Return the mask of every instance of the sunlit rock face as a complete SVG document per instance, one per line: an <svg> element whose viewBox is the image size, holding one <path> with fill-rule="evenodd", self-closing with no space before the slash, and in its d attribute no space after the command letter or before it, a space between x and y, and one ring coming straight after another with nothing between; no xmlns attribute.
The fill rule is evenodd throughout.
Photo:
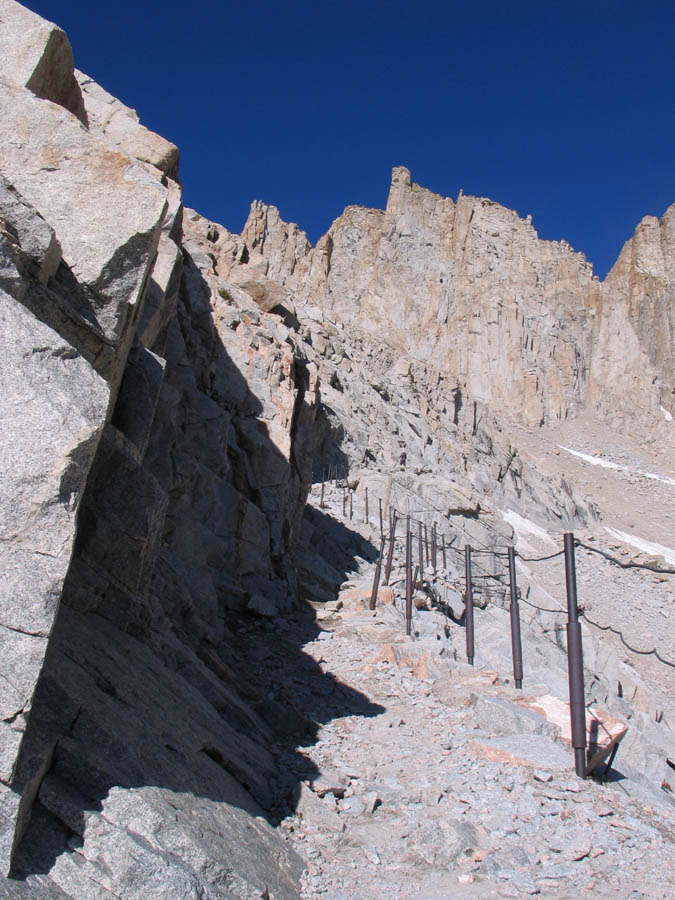
<svg viewBox="0 0 675 900"><path fill-rule="evenodd" d="M433 366L502 417L534 425L564 419L587 406L620 423L636 415L658 427L673 412L673 206L660 221L649 216L639 226L603 285L593 276L590 264L565 242L540 241L530 221L488 199L461 195L453 202L412 183L407 168L395 168L385 212L349 206L311 250L295 227L282 222L276 209L255 202L242 235L247 248L263 256L270 271L297 295L318 305L336 320L354 323L372 335L382 337L409 357Z"/></svg>
<svg viewBox="0 0 675 900"><path fill-rule="evenodd" d="M603 302L591 373L592 403L620 427L631 429L637 420L643 423L658 421L672 423L675 412L675 205L669 208L660 220L652 216L645 217L625 246L603 285Z"/></svg>
<svg viewBox="0 0 675 900"><path fill-rule="evenodd" d="M583 255L573 251L567 244L540 240L530 222L490 200L462 195L454 203L412 183L407 169L395 168L385 212L349 206L314 249L306 252L293 231L269 210L256 203L242 235L265 256L287 286L322 306L333 318L357 324L373 335L383 336L408 356L431 365L456 379L472 397L508 415L530 423L565 417L582 403L588 376L596 310L600 300L600 287Z"/></svg>

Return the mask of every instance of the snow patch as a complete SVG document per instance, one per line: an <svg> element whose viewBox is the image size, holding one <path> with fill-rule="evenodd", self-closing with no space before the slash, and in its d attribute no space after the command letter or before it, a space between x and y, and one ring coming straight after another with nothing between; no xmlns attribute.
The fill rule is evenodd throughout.
<svg viewBox="0 0 675 900"><path fill-rule="evenodd" d="M555 542L546 531L535 523L521 516L514 511L511 510L501 511L502 518L515 530L518 540L526 544L528 543L526 537L528 535L535 537L543 542L555 546Z"/></svg>
<svg viewBox="0 0 675 900"><path fill-rule="evenodd" d="M576 451L562 445L559 445L561 449L579 458L588 463L610 469L625 469L627 468L616 463L578 451Z"/></svg>
<svg viewBox="0 0 675 900"><path fill-rule="evenodd" d="M675 479L667 477L652 473L638 473L649 479L657 480L661 482L675 487Z"/></svg>
<svg viewBox="0 0 675 900"><path fill-rule="evenodd" d="M575 450L559 444L559 448L593 465L600 466L604 468L622 471L632 475L659 481L660 482L675 487L675 479L666 476L662 476L655 473L651 473L645 472L635 469Z"/></svg>
<svg viewBox="0 0 675 900"><path fill-rule="evenodd" d="M675 549L654 542L605 526L605 530L614 538L632 546L641 551L654 556L663 556L666 561L671 565L675 565Z"/></svg>

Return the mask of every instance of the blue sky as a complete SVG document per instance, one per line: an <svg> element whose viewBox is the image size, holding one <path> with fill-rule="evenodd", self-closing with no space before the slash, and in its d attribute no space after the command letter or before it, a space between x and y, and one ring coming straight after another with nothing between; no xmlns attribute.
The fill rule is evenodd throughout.
<svg viewBox="0 0 675 900"><path fill-rule="evenodd" d="M65 28L73 45L76 65L138 112L143 123L179 145L185 203L234 231L241 230L253 198L276 204L284 219L297 222L314 243L346 205L385 206L392 165L407 165L416 182L448 197L463 192L489 197L532 218L541 238L565 239L588 256L602 278L644 214L661 215L675 199L675 52L675 5L665 0L565 0L448 1L415 7L399 0L229 3L176 3L171 0L118 0L113 4L32 0L26 5Z"/></svg>

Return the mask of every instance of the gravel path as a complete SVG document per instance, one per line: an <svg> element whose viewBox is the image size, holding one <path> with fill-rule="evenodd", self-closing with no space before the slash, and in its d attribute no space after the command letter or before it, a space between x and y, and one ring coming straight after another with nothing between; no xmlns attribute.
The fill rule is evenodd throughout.
<svg viewBox="0 0 675 900"><path fill-rule="evenodd" d="M356 588L343 591L337 603L317 605L320 629L312 628L300 654L302 673L284 669L284 642L302 643L307 623L284 623L278 638L276 664L268 667L271 693L292 685L296 704L318 724L317 734L301 750L278 748L285 775L278 787L280 797L292 792L294 811L280 809L282 830L307 863L302 897L332 900L447 900L451 898L528 897L672 898L675 894L675 807L664 793L662 802L627 796L620 780L606 785L574 777L571 751L559 742L543 718L538 724L514 703L516 691L487 669L472 668L459 661L464 631L433 611L418 612L415 622L420 636L415 642L403 637L401 615L390 605L370 614L361 602L369 592L366 577Z"/></svg>

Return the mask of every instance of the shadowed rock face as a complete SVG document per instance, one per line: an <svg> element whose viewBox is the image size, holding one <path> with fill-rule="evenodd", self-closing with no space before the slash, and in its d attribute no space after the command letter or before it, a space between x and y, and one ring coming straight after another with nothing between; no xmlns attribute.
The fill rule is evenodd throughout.
<svg viewBox="0 0 675 900"><path fill-rule="evenodd" d="M0 727L0 855L4 871L28 879L34 894L88 898L115 894L210 897L295 896L300 867L266 820L276 766L268 748L274 733L261 717L255 680L235 666L237 622L251 616L273 616L292 607L298 594L293 554L311 474L311 438L318 397L316 373L297 354L292 334L278 316L268 316L243 291L221 292L207 252L206 224L194 215L185 241L175 147L138 125L137 118L85 76L75 77L64 34L15 3L0 2L0 42L31 62L26 71L3 55L0 91L0 301L2 450L0 488L3 582L0 597L2 712Z"/></svg>

